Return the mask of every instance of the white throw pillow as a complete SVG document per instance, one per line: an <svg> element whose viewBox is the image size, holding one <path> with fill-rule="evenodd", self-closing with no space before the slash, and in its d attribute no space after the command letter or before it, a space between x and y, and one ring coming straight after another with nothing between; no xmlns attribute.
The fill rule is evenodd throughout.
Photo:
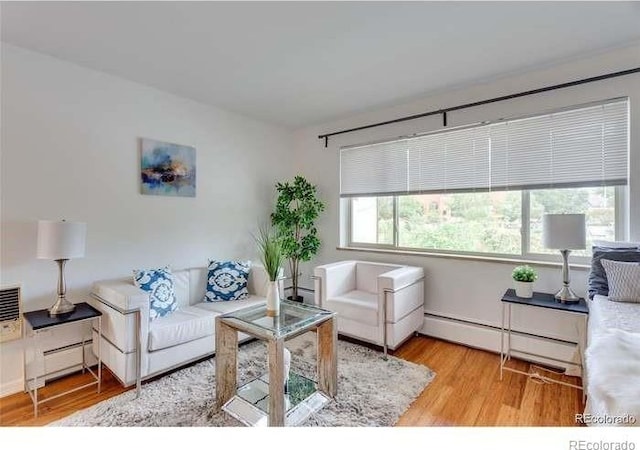
<svg viewBox="0 0 640 450"><path fill-rule="evenodd" d="M640 303L640 263L636 262L624 262L602 259L601 262L605 270L607 276L609 292L608 295L609 300L621 302L633 302Z"/></svg>

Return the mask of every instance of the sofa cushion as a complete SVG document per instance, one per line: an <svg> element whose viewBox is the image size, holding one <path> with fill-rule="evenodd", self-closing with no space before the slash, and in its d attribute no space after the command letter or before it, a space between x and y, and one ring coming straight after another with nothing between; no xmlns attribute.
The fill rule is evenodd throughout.
<svg viewBox="0 0 640 450"><path fill-rule="evenodd" d="M178 308L190 306L189 300L190 292L190 275L189 270L172 270L174 285L174 290L176 302ZM200 301L202 298L200 296ZM203 286L204 289L204 283Z"/></svg>
<svg viewBox="0 0 640 450"><path fill-rule="evenodd" d="M247 287L248 278L251 264L250 262L230 261L220 261L210 260L208 268L207 290L203 300L209 302L239 300L247 298L249 295Z"/></svg>
<svg viewBox="0 0 640 450"><path fill-rule="evenodd" d="M150 320L154 320L165 316L176 310L177 306L174 288L174 282L172 273L169 267L145 270L133 270L134 282L136 286L145 291L149 292L150 308Z"/></svg>
<svg viewBox="0 0 640 450"><path fill-rule="evenodd" d="M207 311L211 311L220 314L225 314L247 307L262 303L266 304L266 298L257 296L251 295L249 297L241 300L226 302L204 302L194 305L195 308L199 308Z"/></svg>
<svg viewBox="0 0 640 450"><path fill-rule="evenodd" d="M356 290L326 299L326 308L330 310L334 311L338 314L338 318L343 317L355 321L371 325L376 326L378 322L378 295L363 291Z"/></svg>
<svg viewBox="0 0 640 450"><path fill-rule="evenodd" d="M193 307L179 308L170 315L158 319L152 322L149 329L148 346L148 351L154 351L174 346L188 342L207 336L211 336L212 342L215 331L215 318L218 314L198 308Z"/></svg>

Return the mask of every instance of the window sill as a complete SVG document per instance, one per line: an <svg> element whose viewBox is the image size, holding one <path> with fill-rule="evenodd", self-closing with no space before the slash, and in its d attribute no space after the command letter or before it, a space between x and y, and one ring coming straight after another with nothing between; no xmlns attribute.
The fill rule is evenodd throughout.
<svg viewBox="0 0 640 450"><path fill-rule="evenodd" d="M340 246L335 248L340 251L352 251L376 253L425 257L432 258L430 257L474 261L481 261L497 263L512 264L526 264L541 267L562 267L562 262L558 262L520 258L515 258L495 257L480 255L468 255L445 253L440 253L416 251L388 249L361 247L342 247ZM570 263L570 268L583 271L587 271L591 268L589 264L579 263Z"/></svg>

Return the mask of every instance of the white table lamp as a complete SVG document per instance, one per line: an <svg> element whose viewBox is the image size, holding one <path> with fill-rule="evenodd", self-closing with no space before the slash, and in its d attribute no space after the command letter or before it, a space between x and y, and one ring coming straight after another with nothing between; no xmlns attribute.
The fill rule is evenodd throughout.
<svg viewBox="0 0 640 450"><path fill-rule="evenodd" d="M554 249L559 249L563 259L563 286L555 296L556 300L562 303L577 303L580 299L570 288L570 281L568 259L571 250L586 248L586 237L585 214L545 214L543 217L543 234L542 243L545 248Z"/></svg>
<svg viewBox="0 0 640 450"><path fill-rule="evenodd" d="M59 272L57 292L57 300L49 309L50 316L55 316L71 312L75 309L75 305L66 299L66 286L64 272L65 263L70 259L84 257L85 252L86 230L86 223L59 221L39 220L38 225L37 254L37 259L47 259L54 260L58 263Z"/></svg>

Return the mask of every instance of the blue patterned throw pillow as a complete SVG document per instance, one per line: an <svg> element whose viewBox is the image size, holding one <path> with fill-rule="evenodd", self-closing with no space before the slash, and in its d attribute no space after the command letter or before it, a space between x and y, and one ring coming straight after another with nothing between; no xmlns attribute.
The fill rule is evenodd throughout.
<svg viewBox="0 0 640 450"><path fill-rule="evenodd" d="M207 289L205 294L204 301L210 302L223 301L228 301L244 299L249 297L247 286L249 272L251 264L250 261L243 262L237 261L221 261L209 260L208 273Z"/></svg>
<svg viewBox="0 0 640 450"><path fill-rule="evenodd" d="M169 267L147 270L134 270L134 282L137 287L150 293L150 320L166 316L177 309L176 297L175 296L173 276Z"/></svg>

